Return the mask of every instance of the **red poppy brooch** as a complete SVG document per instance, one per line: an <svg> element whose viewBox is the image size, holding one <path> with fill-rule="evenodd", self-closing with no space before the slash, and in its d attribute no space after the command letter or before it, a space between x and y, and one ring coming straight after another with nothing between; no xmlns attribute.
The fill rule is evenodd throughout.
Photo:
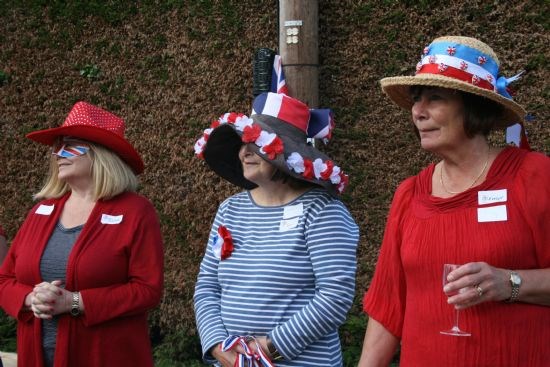
<svg viewBox="0 0 550 367"><path fill-rule="evenodd" d="M218 228L218 233L214 236L212 248L214 255L220 260L224 260L231 256L234 249L233 241L230 233L226 226L220 225Z"/></svg>

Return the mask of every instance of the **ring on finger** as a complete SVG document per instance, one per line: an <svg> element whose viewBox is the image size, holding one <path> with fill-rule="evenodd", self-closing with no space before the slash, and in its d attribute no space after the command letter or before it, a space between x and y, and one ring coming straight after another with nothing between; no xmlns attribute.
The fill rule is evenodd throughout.
<svg viewBox="0 0 550 367"><path fill-rule="evenodd" d="M482 297L484 292L480 285L478 284L479 285L475 286L475 290L477 291L479 297Z"/></svg>

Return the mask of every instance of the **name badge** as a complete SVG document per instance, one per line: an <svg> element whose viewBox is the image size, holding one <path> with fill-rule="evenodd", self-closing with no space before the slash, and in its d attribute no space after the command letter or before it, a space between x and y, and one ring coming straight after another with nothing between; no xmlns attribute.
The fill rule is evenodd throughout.
<svg viewBox="0 0 550 367"><path fill-rule="evenodd" d="M501 189L501 190L479 191L478 194L478 204L481 205L497 203L502 202L506 202L507 200L507 189Z"/></svg>
<svg viewBox="0 0 550 367"><path fill-rule="evenodd" d="M304 204L300 203L295 205L289 206L284 207L283 219L286 219L301 216L303 213L303 205Z"/></svg>
<svg viewBox="0 0 550 367"><path fill-rule="evenodd" d="M506 205L499 205L497 206L485 207L481 208L477 208L478 222L488 222L507 221L507 212Z"/></svg>
<svg viewBox="0 0 550 367"><path fill-rule="evenodd" d="M299 220L299 217L295 217L295 218L281 220L280 224L280 228L279 230L280 232L284 232L290 230L294 228L296 228L297 225Z"/></svg>
<svg viewBox="0 0 550 367"><path fill-rule="evenodd" d="M101 221L102 224L118 224L122 222L123 216L123 215L114 216L105 214L102 214Z"/></svg>
<svg viewBox="0 0 550 367"><path fill-rule="evenodd" d="M40 205L35 212L36 214L43 215L49 215L53 212L54 208L54 205Z"/></svg>

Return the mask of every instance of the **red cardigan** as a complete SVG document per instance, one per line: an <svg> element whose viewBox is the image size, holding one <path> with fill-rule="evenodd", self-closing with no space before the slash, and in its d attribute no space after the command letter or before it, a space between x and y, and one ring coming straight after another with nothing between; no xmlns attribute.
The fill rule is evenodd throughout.
<svg viewBox="0 0 550 367"><path fill-rule="evenodd" d="M163 283L163 250L159 222L154 207L147 199L134 193L124 193L110 200L98 201L75 243L67 262L66 289L72 291L80 291L85 310L83 315L75 318L67 314L59 315L57 340L54 367L101 367L120 366L151 367L153 363L148 331L147 312L160 302ZM17 335L18 367L43 367L41 336L41 322L28 311L22 311L25 297L41 279L39 265L42 254L58 220L69 194L61 198L42 201L31 210L16 236L0 271L0 306L9 314L18 319Z"/></svg>

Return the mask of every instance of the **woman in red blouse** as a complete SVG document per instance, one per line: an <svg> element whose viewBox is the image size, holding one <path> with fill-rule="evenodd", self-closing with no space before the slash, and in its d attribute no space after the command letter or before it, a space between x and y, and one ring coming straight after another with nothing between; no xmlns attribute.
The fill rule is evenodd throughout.
<svg viewBox="0 0 550 367"><path fill-rule="evenodd" d="M131 144L124 139L124 121L111 113L84 102L77 102L61 127L34 132L27 135L30 139L52 147L49 176L44 187L34 197L41 200L32 208L13 241L5 261L0 269L0 305L9 314L18 319L17 333L18 367L95 367L128 366L151 367L153 363L148 331L147 312L160 302L163 280L163 255L160 228L155 209L147 199L135 193L137 182L136 175L143 171L143 162Z"/></svg>
<svg viewBox="0 0 550 367"><path fill-rule="evenodd" d="M528 149L522 123L525 112L510 96L507 86L518 77L506 79L499 74L499 61L490 47L476 39L464 37L441 37L425 48L415 76L386 78L381 81L382 89L397 105L410 110L422 148L437 155L441 160L401 183L394 196L374 277L364 300L364 309L369 318L359 367L387 366L401 343L400 366L501 366L548 366L550 362L550 232L550 159L545 155L514 147L498 148L488 144L487 136L491 130L509 127L507 138ZM452 336L439 333L453 325L453 307L460 311L460 328L469 332L470 336ZM462 265L447 276L448 283L443 290L442 279L443 264L449 263Z"/></svg>
<svg viewBox="0 0 550 367"><path fill-rule="evenodd" d="M4 231L2 227L0 225L0 265L1 265L7 253L8 249L6 242L6 236Z"/></svg>

